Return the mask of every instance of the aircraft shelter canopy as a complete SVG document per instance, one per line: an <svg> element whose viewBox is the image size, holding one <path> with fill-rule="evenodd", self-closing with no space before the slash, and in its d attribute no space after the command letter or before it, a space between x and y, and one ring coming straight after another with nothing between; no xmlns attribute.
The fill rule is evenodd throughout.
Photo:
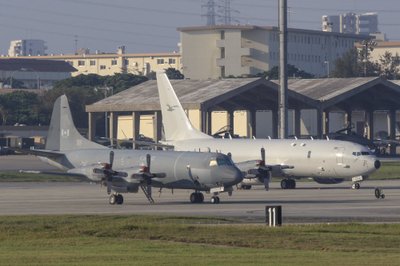
<svg viewBox="0 0 400 266"><path fill-rule="evenodd" d="M314 79L292 79L288 81L288 86L291 90L317 101L320 109L325 111L342 110L350 111L351 110L391 110L400 109L400 81L389 81L380 77L367 77L365 78L336 78Z"/></svg>
<svg viewBox="0 0 400 266"><path fill-rule="evenodd" d="M171 80L171 83L184 109L198 109L211 111L216 110L270 110L279 108L277 103L279 86L275 83L262 78L240 78L236 79L204 80L201 81L193 80ZM109 112L142 111L159 111L160 107L158 95L157 84L155 80L151 80L104 99L86 107L86 112ZM318 103L314 100L297 92L288 90L288 100L289 108L316 108Z"/></svg>
<svg viewBox="0 0 400 266"><path fill-rule="evenodd" d="M288 79L288 109L318 109L322 111L343 110L381 110L400 109L400 81L391 81L378 77L369 77L365 78L336 78L314 79ZM209 80L171 80L172 86L185 109L199 109L204 111L225 110L277 110L279 85L277 81L269 81L263 78L233 78L231 79ZM85 107L87 112L160 111L156 80L150 80Z"/></svg>

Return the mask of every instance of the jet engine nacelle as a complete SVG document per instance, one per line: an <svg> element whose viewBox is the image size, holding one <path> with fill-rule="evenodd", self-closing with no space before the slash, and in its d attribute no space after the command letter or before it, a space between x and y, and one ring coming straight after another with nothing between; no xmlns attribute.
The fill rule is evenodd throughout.
<svg viewBox="0 0 400 266"><path fill-rule="evenodd" d="M343 182L345 180L342 178L328 178L314 177L313 180L318 183L321 184L338 184Z"/></svg>

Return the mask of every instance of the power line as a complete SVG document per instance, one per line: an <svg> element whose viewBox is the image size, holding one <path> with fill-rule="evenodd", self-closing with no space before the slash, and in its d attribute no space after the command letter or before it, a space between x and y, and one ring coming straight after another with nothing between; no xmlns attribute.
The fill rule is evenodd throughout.
<svg viewBox="0 0 400 266"><path fill-rule="evenodd" d="M39 9L30 7L11 5L7 3L8 4L2 4L3 7L13 8L19 10L23 9L36 12L39 13L49 15L54 15L72 18L76 18L86 20L90 20L104 22L108 22L118 24L131 24L152 27L170 29L176 29L177 26L169 26L164 24L160 24L144 23L133 19L127 20L118 20L101 17L95 17L86 15L82 15L67 13L60 12L51 10Z"/></svg>
<svg viewBox="0 0 400 266"><path fill-rule="evenodd" d="M119 44L123 43L125 44L140 45L148 47L149 46L154 47L167 48L171 50L172 46L163 45L158 43L146 43L133 41L125 40L110 39L87 35L81 35L64 33L56 31L51 31L40 29L29 27L30 28L25 27L21 27L12 24L2 23L1 22L0 27L24 30L28 30L36 32L40 32L48 34L66 37L71 38L69 39L74 38L77 36L81 38L99 41L110 42Z"/></svg>
<svg viewBox="0 0 400 266"><path fill-rule="evenodd" d="M151 8L146 8L135 6L124 5L118 4L113 3L113 4L94 2L96 1L84 0L52 0L55 1L73 3L75 4L82 5L100 6L110 8L127 10L126 9L137 11L151 12L155 13L159 13L166 14L164 13L190 16L199 16L202 14L197 13L178 11L174 10L170 10Z"/></svg>
<svg viewBox="0 0 400 266"><path fill-rule="evenodd" d="M104 32L104 31L115 32L126 34L132 34L150 37L165 38L170 39L174 39L176 38L169 36L171 35L163 35L157 34L145 33L134 31L128 31L120 29L110 29L90 26L85 24L84 28L87 29L99 31ZM82 26L80 25L72 24L57 22L46 20L34 18L29 18L25 16L24 17L18 16L12 15L14 16L9 16L0 12L0 16L2 17L9 18L17 18L21 20L25 20L34 21L39 23L43 23L47 25L50 23L53 25L56 25L70 27L75 29L78 27L82 28Z"/></svg>

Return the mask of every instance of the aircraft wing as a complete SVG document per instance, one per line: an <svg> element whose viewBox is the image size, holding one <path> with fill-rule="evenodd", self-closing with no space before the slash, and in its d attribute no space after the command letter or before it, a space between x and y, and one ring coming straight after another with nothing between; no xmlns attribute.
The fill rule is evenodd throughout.
<svg viewBox="0 0 400 266"><path fill-rule="evenodd" d="M266 164L262 166L259 165L260 160L252 160L243 162L237 163L234 164L244 173L256 176L255 175L259 174L259 170L262 169L272 172L277 173L282 173L282 170L288 169L292 169L295 167L294 166L282 164Z"/></svg>

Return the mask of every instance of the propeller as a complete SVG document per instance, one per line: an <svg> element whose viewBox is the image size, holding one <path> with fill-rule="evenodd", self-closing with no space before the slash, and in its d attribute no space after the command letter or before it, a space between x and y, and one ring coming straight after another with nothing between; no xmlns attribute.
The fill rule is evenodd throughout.
<svg viewBox="0 0 400 266"><path fill-rule="evenodd" d="M105 166L105 173L107 180L107 194L110 194L111 192L112 179L114 174L114 172L112 168L114 160L114 152L112 151L110 151L109 160L109 164Z"/></svg>
<svg viewBox="0 0 400 266"><path fill-rule="evenodd" d="M265 149L263 148L261 148L261 152L262 166L265 166Z"/></svg>
<svg viewBox="0 0 400 266"><path fill-rule="evenodd" d="M258 169L261 169L267 171L271 169L268 167L266 167L265 160L266 160L265 149L263 148L261 148L261 160L257 162Z"/></svg>
<svg viewBox="0 0 400 266"><path fill-rule="evenodd" d="M105 180L107 188L107 193L109 194L111 193L111 189L113 178L114 177L116 176L125 177L127 176L127 174L123 172L119 172L115 171L112 169L114 160L114 151L110 151L109 158L109 162L107 163L103 163L103 168L94 168L93 171L94 173L99 174L103 174L104 176L105 177L101 180L104 182Z"/></svg>
<svg viewBox="0 0 400 266"><path fill-rule="evenodd" d="M258 169L263 181L265 189L268 190L269 190L269 183L271 178L271 174L270 170L272 170L268 167L266 167L265 160L266 160L265 149L263 148L261 148L261 160L258 164L259 169Z"/></svg>
<svg viewBox="0 0 400 266"><path fill-rule="evenodd" d="M166 177L166 174L164 173L152 173L151 170L151 156L152 155L148 154L146 156L146 165L142 167L142 168L139 174L135 174L132 176L140 179L143 181L146 188L147 193L151 198L152 190L152 179L155 178L162 178Z"/></svg>

